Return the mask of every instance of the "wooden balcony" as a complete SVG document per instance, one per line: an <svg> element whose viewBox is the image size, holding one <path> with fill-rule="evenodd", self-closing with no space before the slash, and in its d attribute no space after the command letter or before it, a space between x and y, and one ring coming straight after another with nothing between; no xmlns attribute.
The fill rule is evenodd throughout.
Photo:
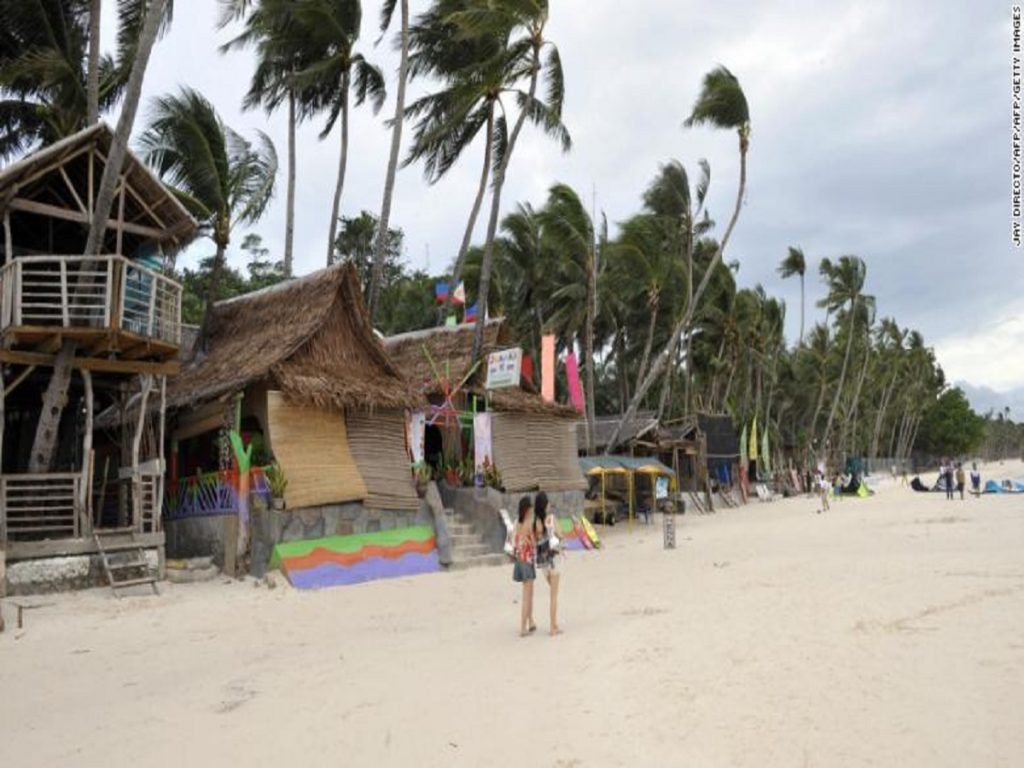
<svg viewBox="0 0 1024 768"><path fill-rule="evenodd" d="M116 360L162 362L176 359L181 343L181 285L158 272L120 256L90 256L19 256L0 269L0 325L7 361L46 365L46 360L33 360L32 355L54 354L64 339L72 339L79 343L78 357L103 358L106 364Z"/></svg>

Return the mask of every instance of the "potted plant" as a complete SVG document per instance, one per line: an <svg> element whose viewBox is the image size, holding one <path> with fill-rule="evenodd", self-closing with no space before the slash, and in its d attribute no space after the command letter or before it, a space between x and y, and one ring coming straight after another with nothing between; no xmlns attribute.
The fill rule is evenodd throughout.
<svg viewBox="0 0 1024 768"><path fill-rule="evenodd" d="M432 478L431 466L425 462L420 462L412 467L417 495L421 498L425 496L428 485Z"/></svg>
<svg viewBox="0 0 1024 768"><path fill-rule="evenodd" d="M502 475L496 466L491 462L489 458L485 458L483 466L483 477L484 485L499 491L504 491Z"/></svg>
<svg viewBox="0 0 1024 768"><path fill-rule="evenodd" d="M272 508L277 511L281 511L285 509L285 504L284 495L288 482L283 470L276 461L265 468L265 474L270 491Z"/></svg>

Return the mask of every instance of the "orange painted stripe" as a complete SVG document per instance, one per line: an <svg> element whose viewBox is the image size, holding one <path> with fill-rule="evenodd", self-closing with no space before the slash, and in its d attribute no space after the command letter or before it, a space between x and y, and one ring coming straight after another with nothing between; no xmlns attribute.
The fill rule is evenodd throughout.
<svg viewBox="0 0 1024 768"><path fill-rule="evenodd" d="M336 552L322 547L317 547L306 555L284 558L283 563L286 570L304 570L328 563L334 563L346 566L353 565L371 557L380 557L395 559L409 553L417 553L426 554L436 549L436 539L432 537L424 541L408 541L396 546L387 547L375 545L365 546L357 552L347 553Z"/></svg>

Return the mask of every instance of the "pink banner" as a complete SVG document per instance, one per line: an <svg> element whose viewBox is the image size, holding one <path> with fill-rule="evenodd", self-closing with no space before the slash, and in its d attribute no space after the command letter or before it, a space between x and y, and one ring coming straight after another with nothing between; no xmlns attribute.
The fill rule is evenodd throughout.
<svg viewBox="0 0 1024 768"><path fill-rule="evenodd" d="M542 340L541 363L542 385L542 398L548 402L554 402L555 396L555 335L543 335Z"/></svg>
<svg viewBox="0 0 1024 768"><path fill-rule="evenodd" d="M584 395L579 373L578 363L574 352L569 352L565 362L568 387L571 403L578 412L582 413L584 410Z"/></svg>

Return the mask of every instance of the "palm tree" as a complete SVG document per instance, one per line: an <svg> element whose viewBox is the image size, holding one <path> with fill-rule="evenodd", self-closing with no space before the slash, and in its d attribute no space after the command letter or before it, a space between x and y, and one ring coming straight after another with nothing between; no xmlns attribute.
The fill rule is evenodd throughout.
<svg viewBox="0 0 1024 768"><path fill-rule="evenodd" d="M858 306L863 302L873 302L873 297L862 294L866 276L866 264L857 256L842 256L835 264L826 258L821 261L819 271L828 288L828 295L817 304L831 312L838 312L845 308L847 320L847 341L842 366L823 435L821 444L827 451L832 428L844 387L856 328Z"/></svg>
<svg viewBox="0 0 1024 768"><path fill-rule="evenodd" d="M99 90L100 56L101 0L90 0L89 15L89 39L87 78L87 108L86 121L89 126L95 123L99 120Z"/></svg>
<svg viewBox="0 0 1024 768"><path fill-rule="evenodd" d="M541 215L528 203L522 203L502 221L502 236L498 243L496 273L509 288L507 295L503 296L505 310L514 328L523 336L529 336L533 359L538 361L542 335L545 330L552 286L552 269L556 261L549 242L545 240Z"/></svg>
<svg viewBox="0 0 1024 768"><path fill-rule="evenodd" d="M387 237L402 135L405 107L405 99L409 65L409 0L400 0L401 15L401 24L399 36L400 60L395 112L392 128L391 146L385 180L377 237L377 245L369 294L369 308L372 316L376 316L380 287L386 255ZM390 26L397 0L385 0L382 10L380 27L383 35Z"/></svg>
<svg viewBox="0 0 1024 768"><path fill-rule="evenodd" d="M506 134L507 125L502 120L495 138L500 151L493 177L491 207L481 266L479 289L479 311L475 329L472 358L478 361L482 349L494 250L501 206L501 197L508 169L518 138L527 119L543 127L544 131L560 140L563 151L569 151L571 139L561 120L564 91L564 81L560 57L556 46L544 36L550 13L547 0L475 0L470 9L453 15L459 26L472 38L490 35L509 35L505 65L522 77L529 77L528 91L515 93L519 113L511 132ZM543 101L536 96L543 70L547 94Z"/></svg>
<svg viewBox="0 0 1024 768"><path fill-rule="evenodd" d="M289 82L296 91L309 95L310 110L327 111L328 117L319 138L326 138L340 119L340 146L337 179L333 197L327 247L327 265L332 263L348 157L350 100L353 92L356 107L369 100L375 114L381 109L386 95L384 77L379 69L354 50L360 32L362 13L360 0L291 0L292 31L301 37L309 58L301 69L291 75Z"/></svg>
<svg viewBox="0 0 1024 768"><path fill-rule="evenodd" d="M464 233L452 270L452 284L458 285L494 163L493 158L496 140L505 135L504 119L495 115L501 107L499 100L506 88L513 87L519 72L507 51L508 30L488 29L472 38L461 30L454 19L472 7L473 0L436 0L430 10L418 19L411 32L410 74L415 77L428 76L444 83L444 87L417 100L406 109L406 115L416 119L413 142L404 165L423 160L425 176L431 185L440 180L483 130L484 136L483 163L477 190ZM501 121L501 131L496 131L497 121Z"/></svg>
<svg viewBox="0 0 1024 768"><path fill-rule="evenodd" d="M86 256L98 253L112 206L116 183L120 176L127 147L141 95L143 81L149 58L165 19L169 0L149 0L142 18L143 22L135 39L131 68L125 88L125 97L100 182L84 251ZM65 340L54 362L54 370L43 398L43 404L29 461L29 471L34 472L46 472L53 461L61 416L66 402L72 362L77 346L75 340ZM127 7L141 10L141 6L131 2ZM131 26L122 23L122 31Z"/></svg>
<svg viewBox="0 0 1024 768"><path fill-rule="evenodd" d="M224 124L209 101L192 89L182 88L178 95L166 95L155 100L152 122L139 143L145 158L199 220L206 235L212 239L216 248L200 338L205 344L213 305L218 297L219 286L225 266L225 254L234 228L240 224L253 224L260 218L272 196L278 165L274 146L266 134L260 133L255 147Z"/></svg>
<svg viewBox="0 0 1024 768"><path fill-rule="evenodd" d="M642 384L634 394L626 413L609 441L608 451L615 449L623 427L634 420L638 409L649 389L662 374L673 357L681 337L693 318L695 311L719 263L737 222L742 205L746 184L746 159L750 141L751 125L747 101L736 77L724 67L718 67L705 75L701 90L690 116L683 124L687 127L704 125L737 131L740 159L740 175L734 211L708 267L694 292L690 303L671 336L669 342L656 359Z"/></svg>
<svg viewBox="0 0 1024 768"><path fill-rule="evenodd" d="M798 275L800 279L801 301L801 314L799 342L802 346L804 334L804 311L805 305L804 282L806 267L805 257L802 249L790 246L787 255L781 263L777 271L783 279Z"/></svg>

